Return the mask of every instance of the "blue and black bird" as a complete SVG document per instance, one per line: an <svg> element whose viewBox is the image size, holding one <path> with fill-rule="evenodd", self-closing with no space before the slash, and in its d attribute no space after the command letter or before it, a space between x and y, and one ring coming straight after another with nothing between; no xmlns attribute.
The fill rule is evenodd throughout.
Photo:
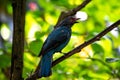
<svg viewBox="0 0 120 80"><path fill-rule="evenodd" d="M39 56L41 56L40 67L38 75L40 77L46 77L50 76L52 72L51 73L52 60L53 54L56 52L61 52L61 51L68 43L70 39L71 35L71 28L73 25L73 24L77 23L77 20L80 19L73 16L70 16L66 18L58 24L58 27L53 30L49 35L45 41L43 45L40 53Z"/></svg>

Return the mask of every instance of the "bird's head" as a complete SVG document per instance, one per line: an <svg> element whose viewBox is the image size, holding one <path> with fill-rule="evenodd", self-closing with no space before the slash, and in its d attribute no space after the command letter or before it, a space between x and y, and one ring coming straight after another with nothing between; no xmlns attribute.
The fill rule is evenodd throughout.
<svg viewBox="0 0 120 80"><path fill-rule="evenodd" d="M60 23L62 26L70 26L70 28L73 24L78 23L77 20L81 19L79 18L74 17L76 16L70 16L66 18Z"/></svg>

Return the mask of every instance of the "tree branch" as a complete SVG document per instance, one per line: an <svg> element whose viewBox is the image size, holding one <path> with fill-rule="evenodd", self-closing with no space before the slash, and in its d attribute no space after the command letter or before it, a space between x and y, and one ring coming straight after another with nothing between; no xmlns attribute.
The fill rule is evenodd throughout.
<svg viewBox="0 0 120 80"><path fill-rule="evenodd" d="M54 61L53 60L52 66L54 66L62 61L76 53L80 52L81 50L82 49L90 44L91 44L96 41L100 40L101 36L102 37L116 27L120 24L120 20L116 21L115 23L108 27L100 33L91 39L86 42L85 42L77 47L71 51L68 52L68 53Z"/></svg>
<svg viewBox="0 0 120 80"><path fill-rule="evenodd" d="M11 76L10 80L23 80L22 76L23 66L23 60L24 46L24 33L25 19L25 8L26 0L12 0L13 2L12 1L13 13L13 19L14 25L13 40L12 51L11 66Z"/></svg>
<svg viewBox="0 0 120 80"><path fill-rule="evenodd" d="M59 17L56 25L55 24L55 28L58 27L57 25L64 19L69 16L72 16L76 14L76 12L77 12L86 6L91 0L84 0L84 2L71 10L64 12L66 11L61 12L60 16Z"/></svg>

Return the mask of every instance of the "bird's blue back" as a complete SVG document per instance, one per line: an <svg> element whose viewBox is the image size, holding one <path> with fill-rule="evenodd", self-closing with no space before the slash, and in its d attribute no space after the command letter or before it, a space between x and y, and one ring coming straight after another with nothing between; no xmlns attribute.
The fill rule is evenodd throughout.
<svg viewBox="0 0 120 80"><path fill-rule="evenodd" d="M66 46L70 39L71 35L71 28L66 27L62 26L63 27L59 27L52 31L51 33L46 40L44 45L43 46L42 51L45 52L40 54L42 55L43 54L47 54L48 51L53 50L53 52L59 52Z"/></svg>

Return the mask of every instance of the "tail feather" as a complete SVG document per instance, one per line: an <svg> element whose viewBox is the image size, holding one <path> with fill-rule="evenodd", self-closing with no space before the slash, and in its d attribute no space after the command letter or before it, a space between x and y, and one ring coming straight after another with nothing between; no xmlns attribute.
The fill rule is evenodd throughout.
<svg viewBox="0 0 120 80"><path fill-rule="evenodd" d="M46 54L41 57L40 68L39 73L39 77L47 77L51 75L53 73L51 71L52 59L53 54L49 53Z"/></svg>

